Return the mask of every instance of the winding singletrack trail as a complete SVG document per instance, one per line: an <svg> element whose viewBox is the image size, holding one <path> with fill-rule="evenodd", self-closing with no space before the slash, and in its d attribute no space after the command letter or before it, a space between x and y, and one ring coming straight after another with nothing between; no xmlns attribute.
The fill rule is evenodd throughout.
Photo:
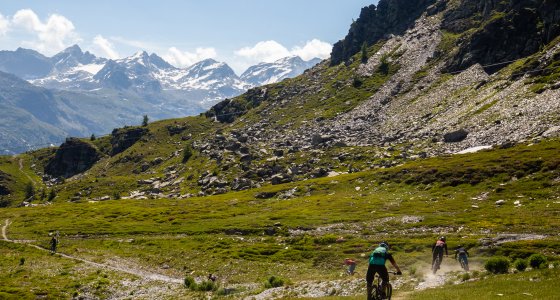
<svg viewBox="0 0 560 300"><path fill-rule="evenodd" d="M182 284L183 280L179 278L175 278L160 274L143 271L122 267L98 263L88 260L69 255L62 253L57 253L53 254L61 257L85 263L101 269L106 269L129 274L137 276L142 278L146 280L161 281L168 283L178 284ZM9 239L6 232L8 227L11 223L9 219L6 219L4 224L2 228L2 234L3 240L8 242L22 244L41 250L41 251L50 252L50 250L41 247L24 241L13 240Z"/></svg>

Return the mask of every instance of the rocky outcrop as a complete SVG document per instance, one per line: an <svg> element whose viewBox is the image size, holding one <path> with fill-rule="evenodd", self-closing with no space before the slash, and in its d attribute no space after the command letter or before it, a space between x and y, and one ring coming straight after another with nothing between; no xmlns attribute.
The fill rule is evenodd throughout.
<svg viewBox="0 0 560 300"><path fill-rule="evenodd" d="M485 66L490 65L484 69L489 73L493 73L508 65L507 63L495 65L498 63L507 62L531 55L537 52L544 46L560 35L560 2L544 0L529 0L511 1L463 0L457 7L446 12L442 25L442 29L463 36L458 42L459 49L447 63L446 70L451 72L465 69L477 63Z"/></svg>
<svg viewBox="0 0 560 300"><path fill-rule="evenodd" d="M56 152L54 157L50 159L45 168L45 173L52 176L68 178L85 171L91 168L102 156L101 154L95 146L89 143L76 138L68 138L59 148Z"/></svg>
<svg viewBox="0 0 560 300"><path fill-rule="evenodd" d="M358 19L352 24L346 37L342 40L334 44L331 54L331 65L337 65L359 52L364 42L368 45L372 45L392 34L399 35L405 32L424 12L428 6L432 5L436 1L432 0L380 0L377 6L373 5L363 8Z"/></svg>
<svg viewBox="0 0 560 300"><path fill-rule="evenodd" d="M112 147L111 154L113 156L122 152L127 149L133 145L145 135L148 133L148 129L144 127L126 127L122 128L114 129L111 134L111 143Z"/></svg>
<svg viewBox="0 0 560 300"><path fill-rule="evenodd" d="M234 99L226 99L215 105L206 112L206 117L213 118L217 121L224 123L232 123L237 118L245 114L248 110L259 106L264 101L268 98L267 88L254 88L247 91L246 93L239 97Z"/></svg>
<svg viewBox="0 0 560 300"><path fill-rule="evenodd" d="M10 183L13 182L13 178L10 174L4 173L4 172L0 170L0 196L2 196L9 195L11 192L9 188Z"/></svg>

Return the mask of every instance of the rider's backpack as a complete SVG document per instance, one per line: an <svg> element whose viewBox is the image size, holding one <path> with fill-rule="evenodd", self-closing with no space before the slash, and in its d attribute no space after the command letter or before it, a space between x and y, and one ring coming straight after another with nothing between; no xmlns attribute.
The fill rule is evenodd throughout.
<svg viewBox="0 0 560 300"><path fill-rule="evenodd" d="M387 249L384 247L378 247L371 253L369 261L369 264L376 265L385 265L386 257L387 253Z"/></svg>

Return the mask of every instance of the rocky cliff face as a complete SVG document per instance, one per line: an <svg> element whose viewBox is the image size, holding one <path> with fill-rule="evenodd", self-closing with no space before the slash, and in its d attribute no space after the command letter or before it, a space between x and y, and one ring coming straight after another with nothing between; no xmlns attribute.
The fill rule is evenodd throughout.
<svg viewBox="0 0 560 300"><path fill-rule="evenodd" d="M80 173L84 172L93 166L102 156L95 146L75 138L68 138L65 143L62 144L56 152L54 157L48 162L45 168L45 173L52 176L68 178Z"/></svg>
<svg viewBox="0 0 560 300"><path fill-rule="evenodd" d="M560 2L547 0L485 1L461 1L459 5L450 9L444 14L441 28L454 34L460 34L464 36L457 43L459 48L446 65L446 70L451 71L463 70L476 63L483 65L493 65L485 68L488 72L492 73L508 65L506 64L493 64L515 60L533 54L560 35Z"/></svg>
<svg viewBox="0 0 560 300"><path fill-rule="evenodd" d="M359 52L364 42L371 46L372 45L392 34L401 34L410 27L419 16L425 12L426 8L434 3L434 0L380 0L377 6L373 5L363 8L358 19L352 24L346 37L334 45L331 55L331 65L336 65L344 61L347 61L350 57Z"/></svg>
<svg viewBox="0 0 560 300"><path fill-rule="evenodd" d="M144 136L148 132L148 128L139 127L141 128L135 127L130 128L114 129L111 135L111 147L112 145L111 155L115 155L122 152L127 149L134 144Z"/></svg>

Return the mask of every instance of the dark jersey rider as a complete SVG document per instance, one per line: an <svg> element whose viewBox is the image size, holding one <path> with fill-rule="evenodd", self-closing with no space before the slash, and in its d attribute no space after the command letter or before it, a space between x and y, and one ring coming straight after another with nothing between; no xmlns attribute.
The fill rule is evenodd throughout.
<svg viewBox="0 0 560 300"><path fill-rule="evenodd" d="M388 271L386 265L385 267L386 260L389 260L393 266L397 271L397 275L401 275L402 273L399 267L395 261L393 257L388 251L390 247L387 242L382 242L371 254L369 260L369 264L366 276L368 299L369 300L370 295L373 288L373 282L375 274L379 274L379 275L382 280L382 290L385 291L387 283L389 283L389 276Z"/></svg>
<svg viewBox="0 0 560 300"><path fill-rule="evenodd" d="M433 253L432 262L432 267L437 256L439 259L440 265L441 263L443 258L443 254L445 250L445 255L448 256L448 250L446 242L446 238L443 236L436 241L432 248L432 255Z"/></svg>

